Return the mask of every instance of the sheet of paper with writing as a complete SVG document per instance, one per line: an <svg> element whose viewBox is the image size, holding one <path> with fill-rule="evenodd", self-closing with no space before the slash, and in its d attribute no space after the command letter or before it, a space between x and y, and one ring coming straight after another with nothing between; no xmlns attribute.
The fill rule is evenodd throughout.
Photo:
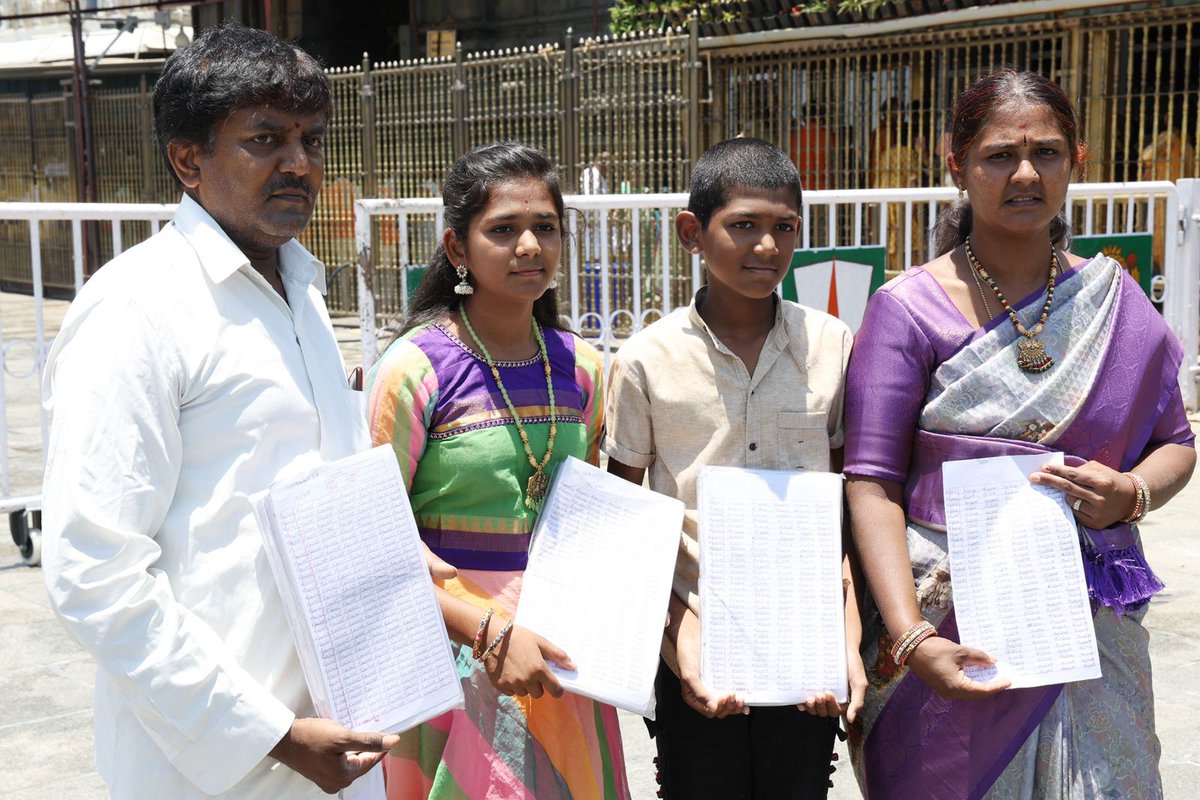
<svg viewBox="0 0 1200 800"><path fill-rule="evenodd" d="M392 448L383 446L319 467L309 473L278 481L253 501L271 568L282 596L317 713L358 731L402 731L465 702L402 478Z"/></svg>
<svg viewBox="0 0 1200 800"><path fill-rule="evenodd" d="M757 470L723 467L704 467L698 481L700 562L701 680L710 691L737 691L749 705L778 705L798 703L819 692L832 691L842 703L847 700L847 674L842 576L842 478L831 473Z"/></svg>
<svg viewBox="0 0 1200 800"><path fill-rule="evenodd" d="M1029 483L1029 476L1046 463L1063 464L1062 452L947 462L943 464L944 497L955 611L962 644L983 650L998 661L994 668L969 668L966 674L980 681L996 675L1011 680L1013 689L1098 678L1101 674L1091 610L1084 575L1076 522L1060 491Z"/></svg>
<svg viewBox="0 0 1200 800"><path fill-rule="evenodd" d="M656 673L684 512L682 502L633 484L571 456L557 467L547 500L536 522L515 622L534 631L567 652L578 670L573 672L551 665L566 690L652 718L654 714L653 682Z"/></svg>

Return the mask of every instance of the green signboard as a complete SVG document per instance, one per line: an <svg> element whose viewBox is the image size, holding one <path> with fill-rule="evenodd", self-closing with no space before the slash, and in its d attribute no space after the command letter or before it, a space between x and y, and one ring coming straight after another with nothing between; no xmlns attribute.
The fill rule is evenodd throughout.
<svg viewBox="0 0 1200 800"><path fill-rule="evenodd" d="M1153 237L1151 233L1124 234L1081 236L1073 237L1070 251L1086 259L1101 253L1115 259L1127 270L1148 296L1151 292Z"/></svg>
<svg viewBox="0 0 1200 800"><path fill-rule="evenodd" d="M790 272L785 278L781 286L782 297L838 316L855 332L860 326L868 298L884 283L885 272L886 248L881 245L855 248L829 248L796 250L793 255Z"/></svg>

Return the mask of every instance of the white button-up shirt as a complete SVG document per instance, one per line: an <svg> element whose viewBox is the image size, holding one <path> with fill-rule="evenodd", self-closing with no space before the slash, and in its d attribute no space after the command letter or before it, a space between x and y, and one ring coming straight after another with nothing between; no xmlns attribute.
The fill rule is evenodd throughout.
<svg viewBox="0 0 1200 800"><path fill-rule="evenodd" d="M279 296L201 206L185 196L171 225L100 269L71 305L45 367L44 398L52 419L44 493L44 575L53 605L72 633L98 661L95 701L95 762L114 797L174 800L223 793L246 798L324 797L315 785L267 756L297 715L312 715L312 705L248 498L281 476L368 446L360 395L347 388L344 367L323 301L324 267L294 239L280 249L280 270L288 300Z"/></svg>

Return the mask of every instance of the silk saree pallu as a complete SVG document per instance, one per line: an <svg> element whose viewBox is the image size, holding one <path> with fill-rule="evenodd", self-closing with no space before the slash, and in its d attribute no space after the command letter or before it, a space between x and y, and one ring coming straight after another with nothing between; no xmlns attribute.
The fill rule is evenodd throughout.
<svg viewBox="0 0 1200 800"><path fill-rule="evenodd" d="M1141 624L1147 600L1163 586L1146 563L1135 526L1121 524L1101 531L1079 526L1086 580L1092 602L1103 677L1095 681L1013 690L979 701L943 701L918 677L890 660L891 642L873 603L867 606L862 653L869 677L868 707L851 733L851 751L859 783L868 799L974 800L978 798L1161 798L1146 632ZM956 353L934 368L914 441L905 493L908 543L920 612L947 638L958 641L942 501L941 463L951 460L1063 450L1068 466L1095 460L1121 472L1131 468L1160 433L1159 419L1173 408L1181 350L1149 302L1116 262L1100 256L1066 275L1056 294L1056 304L1042 337L1056 366L1035 376L1021 371L1015 357L1018 336L1004 316L979 331ZM1041 305L1038 300L1019 311L1028 326ZM1032 571L1037 569L1036 554L1018 553Z"/></svg>

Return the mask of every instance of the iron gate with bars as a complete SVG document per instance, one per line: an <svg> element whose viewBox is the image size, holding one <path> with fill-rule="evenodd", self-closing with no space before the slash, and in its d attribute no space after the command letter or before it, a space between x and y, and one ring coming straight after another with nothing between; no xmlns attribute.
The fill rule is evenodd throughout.
<svg viewBox="0 0 1200 800"><path fill-rule="evenodd" d="M1004 65L1036 70L1058 81L1078 103L1091 153L1086 179L1093 181L1172 180L1200 175L1197 141L1200 73L1200 4L1189 5L864 37L849 41L809 40L730 48L699 38L694 28L555 43L500 52L459 53L453 58L359 65L329 70L337 110L327 141L325 190L303 242L330 266L330 308L347 313L356 309L352 205L355 198L434 196L446 168L460 152L487 141L514 138L545 149L559 169L566 193L578 192L584 169L600 163L609 193L685 191L691 162L706 145L735 134L759 135L791 153L810 189L941 185L944 118L960 90L981 71ZM69 93L33 97L0 96L0 200L75 200L74 107ZM136 90L96 90L91 105L99 202L171 202L178 196L155 150L148 85ZM632 215L616 214L605 221L613 230L610 260L630 264L633 244L660 241L664 220L642 214L635 236ZM0 286L19 287L29 282L29 235L18 228L0 230ZM49 291L71 292L65 234L51 227L41 241ZM388 263L410 263L438 235L431 218L408 232L409 253L395 253ZM401 308L399 272L381 267L378 311L385 316ZM918 263L929 256L923 236L909 243L889 237L892 264ZM101 227L88 245L89 269L105 262L112 252L111 233ZM867 213L888 216L886 229L899 232L902 209L885 203ZM690 291L688 258L677 252L679 301ZM576 236L584 238L599 225L594 211L575 219ZM400 245L381 230L377 254ZM815 219L814 232L830 230Z"/></svg>

